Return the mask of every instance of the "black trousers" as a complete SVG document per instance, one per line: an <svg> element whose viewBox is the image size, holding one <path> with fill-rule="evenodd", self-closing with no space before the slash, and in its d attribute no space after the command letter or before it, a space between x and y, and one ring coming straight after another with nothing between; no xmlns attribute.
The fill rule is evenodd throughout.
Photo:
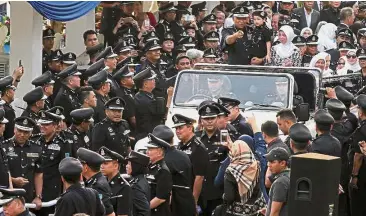
<svg viewBox="0 0 366 216"><path fill-rule="evenodd" d="M358 189L349 188L350 199L350 203L351 215L354 216L365 216L366 214L366 207L365 203L366 197L366 179L361 179L363 178L359 179L357 184L358 188Z"/></svg>
<svg viewBox="0 0 366 216"><path fill-rule="evenodd" d="M207 205L206 203L206 207L207 208L203 209L203 214L201 214L199 215L206 216L211 216L213 211L214 211L217 206L222 204L223 202L223 200L221 199L216 199L212 200L208 200L206 201Z"/></svg>

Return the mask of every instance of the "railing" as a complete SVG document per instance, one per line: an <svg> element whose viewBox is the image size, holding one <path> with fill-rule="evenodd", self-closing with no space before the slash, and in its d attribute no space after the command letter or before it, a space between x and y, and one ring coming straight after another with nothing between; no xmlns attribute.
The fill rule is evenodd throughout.
<svg viewBox="0 0 366 216"><path fill-rule="evenodd" d="M42 202L41 206L44 207L50 207L56 205L56 204L58 200L59 199L54 199L56 200L52 200L47 202ZM25 208L29 209L30 208L34 209L35 207L36 209L36 204L32 203L25 203ZM0 208L0 215L3 211L3 208Z"/></svg>

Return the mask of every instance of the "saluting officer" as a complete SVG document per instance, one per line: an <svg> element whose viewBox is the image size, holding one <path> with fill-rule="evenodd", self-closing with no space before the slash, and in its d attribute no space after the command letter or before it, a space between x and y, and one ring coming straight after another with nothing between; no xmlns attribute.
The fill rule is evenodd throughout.
<svg viewBox="0 0 366 216"><path fill-rule="evenodd" d="M139 91L135 96L136 118L136 140L146 137L148 133L152 132L157 125L162 124L165 116L165 111L166 107L165 100L158 100L152 93L155 87L155 79L156 75L153 75L150 68L146 68L146 69L140 72L136 75L133 78Z"/></svg>
<svg viewBox="0 0 366 216"><path fill-rule="evenodd" d="M250 49L252 35L249 31L250 29L247 25L249 22L249 11L246 7L238 6L232 10L233 16L234 25L230 27L222 29L222 33L221 48L228 50L228 63L235 65L249 65L251 60L249 54L249 47Z"/></svg>
<svg viewBox="0 0 366 216"><path fill-rule="evenodd" d="M151 163L149 166L149 170L147 178L150 184L151 190L151 198L150 203L151 215L162 216L168 216L172 215L170 209L169 202L173 183L171 174L164 160L164 154L166 149L170 148L170 144L162 140L151 134L148 134L149 142L147 145L147 155L149 156Z"/></svg>
<svg viewBox="0 0 366 216"><path fill-rule="evenodd" d="M95 122L98 123L102 121L106 117L104 109L104 104L110 99L108 94L110 93L111 87L111 82L108 78L108 73L106 70L102 70L97 73L88 79L88 83L94 90L97 101L95 109L95 113L94 118L95 116Z"/></svg>
<svg viewBox="0 0 366 216"><path fill-rule="evenodd" d="M27 103L27 107L26 108L21 115L22 116L28 117L32 119L37 122L39 118L39 112L44 109L45 102L44 102L47 97L45 96L43 92L42 87L37 87L26 94L24 95L23 100ZM40 132L39 127L35 127L33 130L33 134L36 134Z"/></svg>
<svg viewBox="0 0 366 216"><path fill-rule="evenodd" d="M3 212L7 215L16 216L31 216L34 214L30 214L29 210L25 208L25 203L24 196L26 195L26 191L23 189L10 189L0 188L0 193L1 191L2 196L0 200L0 204L3 208Z"/></svg>
<svg viewBox="0 0 366 216"><path fill-rule="evenodd" d="M99 150L99 154L104 157L105 161L101 166L101 171L104 176L106 176L110 187L112 191L113 198L111 200L112 206L113 204L114 211L116 215L132 215L132 190L129 184L121 175L119 171L121 167L125 162L125 159L119 154L113 151L112 151L105 147L101 147Z"/></svg>
<svg viewBox="0 0 366 216"><path fill-rule="evenodd" d="M52 74L50 71L46 71L46 72L39 76L34 79L31 83L36 87L41 87L42 91L43 89L43 94L47 97L44 102L44 109L47 110L53 107L53 102L51 97L53 94L54 90L54 86L55 82L52 78L53 78Z"/></svg>
<svg viewBox="0 0 366 216"><path fill-rule="evenodd" d="M48 62L49 56L53 53L52 49L54 45L54 43L55 33L53 29L48 29L50 28L43 30L43 41L42 60L42 71L43 73L47 71L48 69Z"/></svg>
<svg viewBox="0 0 366 216"><path fill-rule="evenodd" d="M149 157L143 154L133 151L131 151L129 155L126 159L128 162L126 166L126 173L131 176L129 183L132 189L133 207L133 215L140 216L150 215L150 187L147 180L145 176L148 170L148 166L150 162Z"/></svg>
<svg viewBox="0 0 366 216"><path fill-rule="evenodd" d="M106 210L105 213L106 216L110 216L114 215L114 211L113 206L111 203L112 192L107 180L100 171L100 166L105 161L104 157L93 151L83 148L79 148L77 152L78 159L82 163L83 167L82 174L85 179L85 186L94 189L99 193L99 197L102 201Z"/></svg>
<svg viewBox="0 0 366 216"><path fill-rule="evenodd" d="M201 107L198 112L201 119L201 123L203 127L203 130L196 133L200 140L205 146L208 152L210 163L208 167L202 194L204 202L201 208L203 209L204 215L211 215L212 211L219 205L224 201L222 201L223 189L219 188L214 185L214 180L217 174L222 161L227 157L228 148L222 145L221 146L220 131L217 127L217 117L220 111L217 107L211 104L208 104Z"/></svg>
<svg viewBox="0 0 366 216"><path fill-rule="evenodd" d="M1 99L5 102L3 106L5 113L5 118L9 121L6 125L4 133L4 139L8 139L13 137L14 133L14 120L16 116L15 111L11 105L11 104L14 100L15 93L16 87L12 84L14 79L10 76L3 77L5 78L0 79L0 83Z"/></svg>
<svg viewBox="0 0 366 216"><path fill-rule="evenodd" d="M134 79L133 81L134 72L130 71L130 67L129 64L126 64L113 75L113 77L117 82L119 84L119 88L117 92L116 91L117 96L121 98L126 102L126 106L124 111L123 114L123 119L127 121L129 121L128 122L132 128L136 128L135 108L134 95L135 97L134 86Z"/></svg>
<svg viewBox="0 0 366 216"><path fill-rule="evenodd" d="M338 139L336 138L332 135L330 133L331 128L334 123L334 119L327 111L323 110L319 110L315 113L314 118L314 120L316 124L316 126L317 138L312 142L311 149L312 152L329 155L331 156L340 157L341 155L341 145Z"/></svg>
<svg viewBox="0 0 366 216"><path fill-rule="evenodd" d="M54 104L56 106L60 106L64 108L65 121L68 126L71 125L71 120L70 113L72 110L80 108L80 102L78 98L78 94L77 90L80 86L80 79L79 75L81 75L81 73L77 71L77 64L75 64L67 68L58 74L58 77L60 77L62 84L63 84L55 99Z"/></svg>
<svg viewBox="0 0 366 216"><path fill-rule="evenodd" d="M21 188L25 189L27 193L24 197L25 197L26 202L35 202L39 208L40 206L42 195L42 185L43 181L42 176L41 161L42 147L29 139L36 124L33 120L27 117L17 117L14 122L15 127L14 132L14 137L10 139L6 140L1 143L1 146L4 151L8 161L9 169L14 188Z"/></svg>
<svg viewBox="0 0 366 216"><path fill-rule="evenodd" d="M231 123L241 135L248 135L252 137L253 137L253 131L252 129L240 112L239 105L240 105L240 101L236 99L223 97L220 97L217 102L227 108L230 112L229 116L229 120Z"/></svg>
<svg viewBox="0 0 366 216"><path fill-rule="evenodd" d="M71 111L70 115L72 118L72 122L73 122L68 131L71 133L74 141L74 143L72 146L72 155L75 156L78 149L81 147L88 149L91 149L91 136L90 132L91 126L93 122L93 118L94 110L91 108L80 108L82 109L78 109Z"/></svg>
<svg viewBox="0 0 366 216"><path fill-rule="evenodd" d="M180 141L178 145L178 149L186 153L190 158L192 165L192 177L191 182L192 186L191 187L195 201L196 206L197 205L201 192L202 188L209 164L209 158L208 153L205 146L201 143L194 133L194 127L193 125L196 121L193 119L187 117L180 114L175 114L172 118L177 137Z"/></svg>
<svg viewBox="0 0 366 216"><path fill-rule="evenodd" d="M106 102L105 107L106 118L100 123L96 124L92 132L92 150L97 151L103 146L122 155L122 156L126 157L131 150L130 141L129 135L130 131L128 123L122 119L122 115L125 105L123 98L115 97Z"/></svg>
<svg viewBox="0 0 366 216"><path fill-rule="evenodd" d="M78 213L83 213L92 216L105 215L105 210L104 206L101 201L100 195L96 190L89 188L82 187L80 183L81 174L83 169L83 165L76 159L72 157L67 157L60 162L58 170L59 170L65 191L57 202L55 209L55 216L74 215Z"/></svg>

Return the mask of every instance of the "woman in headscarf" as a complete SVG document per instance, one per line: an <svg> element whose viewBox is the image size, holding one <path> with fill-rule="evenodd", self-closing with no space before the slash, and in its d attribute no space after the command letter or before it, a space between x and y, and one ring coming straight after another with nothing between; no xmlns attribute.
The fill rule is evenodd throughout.
<svg viewBox="0 0 366 216"><path fill-rule="evenodd" d="M247 143L241 140L237 140L229 146L230 150L229 155L230 163L225 172L224 187L224 195L223 197L226 208L226 215L250 215L265 207L265 202L259 188L260 165L259 164Z"/></svg>
<svg viewBox="0 0 366 216"><path fill-rule="evenodd" d="M304 37L305 38L307 38L311 35L313 35L313 32L311 28L307 27L306 27L302 29L300 35Z"/></svg>
<svg viewBox="0 0 366 216"><path fill-rule="evenodd" d="M345 67L346 59L346 57L344 56L342 57L340 57L337 63L337 69L336 67L337 71L337 75L339 75L338 71L339 71Z"/></svg>
<svg viewBox="0 0 366 216"><path fill-rule="evenodd" d="M325 70L326 66L326 58L329 54L322 52L323 53L319 53L313 57L310 63L309 67L314 68L314 67L319 69L321 71L322 75L322 77L327 77L332 76L332 73L328 71Z"/></svg>
<svg viewBox="0 0 366 216"><path fill-rule="evenodd" d="M346 59L345 60L345 64L343 68L339 70L337 70L337 74L340 75L344 75L349 73L353 73L360 70L361 68L359 64L359 61L357 57L356 52L355 50L349 50L347 53L347 55L340 58Z"/></svg>
<svg viewBox="0 0 366 216"><path fill-rule="evenodd" d="M319 40L318 41L318 51L321 52L332 49L337 49L336 38L336 34L337 26L332 23L327 23L320 28L318 35Z"/></svg>
<svg viewBox="0 0 366 216"><path fill-rule="evenodd" d="M296 67L300 67L301 65L301 60L300 51L292 42L292 41L295 36L293 29L290 26L286 25L280 28L278 35L278 40L281 42L275 46L274 45L271 49L271 63L273 66Z"/></svg>

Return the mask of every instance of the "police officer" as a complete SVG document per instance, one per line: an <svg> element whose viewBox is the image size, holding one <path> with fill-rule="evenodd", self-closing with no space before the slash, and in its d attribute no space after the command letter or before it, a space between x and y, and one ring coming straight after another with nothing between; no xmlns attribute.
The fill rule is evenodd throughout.
<svg viewBox="0 0 366 216"><path fill-rule="evenodd" d="M306 40L306 44L307 50L304 55L302 59L302 65L306 66L305 67L309 66L312 59L315 55L319 53L317 48L319 39L317 35L310 35Z"/></svg>
<svg viewBox="0 0 366 216"><path fill-rule="evenodd" d="M125 159L119 154L113 151L112 151L105 147L101 147L99 150L99 154L104 157L105 161L101 166L101 171L103 175L107 178L110 188L111 188L113 197L112 196L111 202L113 206L115 214L118 215L132 215L132 192L131 188L129 184L121 175L119 171L121 167L125 162Z"/></svg>
<svg viewBox="0 0 366 216"><path fill-rule="evenodd" d="M295 123L290 127L289 132L290 143L290 147L293 153L292 155L296 155L300 154L307 153L307 149L310 142L312 138L310 131L304 124L300 123ZM290 164L291 159L289 162L289 167L291 163Z"/></svg>
<svg viewBox="0 0 366 216"><path fill-rule="evenodd" d="M126 159L128 163L126 167L127 174L128 174L132 177L129 179L129 183L132 189L133 207L133 215L141 215L141 216L150 214L150 187L146 178L145 175L148 169L147 168L150 161L149 157L143 154L133 151L131 151L129 155Z"/></svg>
<svg viewBox="0 0 366 216"><path fill-rule="evenodd" d="M149 142L147 146L147 155L149 156L151 163L149 166L149 169L147 179L149 181L151 189L151 198L150 203L151 215L153 216L157 215L161 216L172 215L170 210L169 201L173 183L172 182L172 176L165 162L164 157L164 152L170 147L169 143L162 140L151 134L148 134Z"/></svg>
<svg viewBox="0 0 366 216"><path fill-rule="evenodd" d="M252 129L248 123L247 124L245 118L241 115L239 107L240 103L240 101L236 99L223 97L220 97L217 102L227 108L230 112L229 116L228 116L232 126L234 126L236 130L237 130L239 134L243 135L245 134L250 136L253 137L253 133Z"/></svg>
<svg viewBox="0 0 366 216"><path fill-rule="evenodd" d="M187 154L186 155L183 151L177 150L173 145L174 132L168 127L164 125L159 125L153 129L152 135L166 142L172 146L166 149L164 159L169 170L172 176L173 187L172 191L171 204L172 215L194 215L196 211L195 206L195 201L191 190L192 186L192 165L190 160Z"/></svg>
<svg viewBox="0 0 366 216"><path fill-rule="evenodd" d="M12 188L11 180L11 176L9 171L8 160L4 150L2 149L0 149L0 175L4 177L0 178L0 187L9 188L10 185ZM5 117L4 119L5 113L6 112L2 109L0 109L0 142L2 142L4 141L2 133L4 132L5 126L5 125L8 121Z"/></svg>
<svg viewBox="0 0 366 216"><path fill-rule="evenodd" d="M0 193L1 191L2 196L0 200L0 204L3 208L3 212L7 215L22 216L31 216L30 212L25 207L25 203L24 196L26 195L26 191L23 189L10 189L0 188Z"/></svg>
<svg viewBox="0 0 366 216"><path fill-rule="evenodd" d="M129 46L125 40L121 40L123 41L118 42L113 49L113 52L117 54L118 55L117 60L117 64L125 60L129 57L130 57L131 53L132 47Z"/></svg>
<svg viewBox="0 0 366 216"><path fill-rule="evenodd" d="M139 88L139 92L135 95L136 119L136 140L146 137L148 133L152 132L153 128L159 124L163 123L165 113L166 105L165 100L156 98L153 93L152 93L155 87L155 79L156 75L153 75L150 68L146 68L133 77L137 88Z"/></svg>
<svg viewBox="0 0 366 216"><path fill-rule="evenodd" d="M96 124L92 132L92 150L97 151L103 146L107 147L107 148L120 154L125 157L127 156L131 149L131 147L129 135L130 131L128 123L122 119L122 115L125 105L123 98L115 97L106 102L105 107L106 118L100 123Z"/></svg>
<svg viewBox="0 0 366 216"><path fill-rule="evenodd" d="M201 50L204 50L210 48L215 49L213 50L218 51L219 43L219 33L215 31L211 31L207 33L206 33L203 38L203 42L204 48L203 46Z"/></svg>
<svg viewBox="0 0 366 216"><path fill-rule="evenodd" d="M195 17L195 20L200 28L202 25L201 21L202 21L206 14L207 9L206 7L206 3L205 1L203 2L199 2L201 3L194 4L190 6L192 9L192 15L196 16Z"/></svg>
<svg viewBox="0 0 366 216"><path fill-rule="evenodd" d="M174 58L173 59L174 42L174 37L172 33L173 32L166 32L163 37L162 46L162 48L161 61L166 63L167 64L166 68L167 70L173 66Z"/></svg>
<svg viewBox="0 0 366 216"><path fill-rule="evenodd" d="M141 70L145 70L146 68L150 68L152 74L156 76L155 81L156 79L156 86L153 91L152 93L153 93L155 97L162 97L166 99L167 97L167 88L166 77L165 72L163 68L160 64L161 53L160 52L161 46L159 40L151 40L146 43L144 49L145 54L146 52L146 59L143 63L142 61Z"/></svg>
<svg viewBox="0 0 366 216"><path fill-rule="evenodd" d="M66 53L62 55L61 64L61 68L62 70L65 69L70 66L74 64L76 64L76 54L71 52L67 52L69 53Z"/></svg>
<svg viewBox="0 0 366 216"><path fill-rule="evenodd" d="M48 62L49 56L53 53L52 49L54 44L55 33L53 29L48 29L50 28L43 30L43 41L42 60L42 71L43 73L47 71L48 69Z"/></svg>
<svg viewBox="0 0 366 216"><path fill-rule="evenodd" d="M42 87L37 87L26 94L24 95L23 100L27 103L27 107L26 108L21 115L21 116L25 116L30 118L34 120L34 121L38 121L39 117L39 112L44 109L45 102L44 102L47 97L45 96L43 92ZM33 128L33 133L35 134L40 132L38 127Z"/></svg>
<svg viewBox="0 0 366 216"><path fill-rule="evenodd" d="M311 150L312 152L324 154L332 156L339 157L341 156L341 145L338 139L331 135L330 132L331 128L334 123L334 119L327 111L323 110L319 110L315 113L314 118L316 125L317 138L314 140L311 146Z"/></svg>
<svg viewBox="0 0 366 216"><path fill-rule="evenodd" d="M14 79L10 76L3 77L5 78L0 79L0 83L1 99L6 103L3 106L5 113L5 118L9 121L6 125L4 133L4 139L8 139L14 136L14 127L15 111L11 105L11 104L14 100L15 93L16 87L12 84Z"/></svg>
<svg viewBox="0 0 366 216"><path fill-rule="evenodd" d="M223 189L219 188L214 185L214 179L219 169L221 163L227 156L228 151L227 147L221 145L220 132L217 127L217 117L220 111L216 106L209 104L201 107L198 112L201 119L203 130L196 133L196 135L205 146L208 152L210 163L207 172L207 176L206 176L202 194L204 203L199 204L203 210L204 215L210 215L215 208L222 203L222 199Z"/></svg>
<svg viewBox="0 0 366 216"><path fill-rule="evenodd" d="M79 213L84 213L91 216L105 215L105 209L103 205L99 193L95 189L82 187L80 183L81 173L83 169L83 165L76 159L72 157L67 157L62 160L59 165L58 170L59 170L65 191L57 202L54 215L56 216L73 215Z"/></svg>
<svg viewBox="0 0 366 216"><path fill-rule="evenodd" d="M178 149L182 151L188 155L191 161L192 165L192 177L191 181L192 185L191 187L195 201L196 206L197 205L202 189L202 188L209 164L209 157L206 148L199 140L195 135L193 131L195 130L193 125L196 121L193 119L187 117L180 114L175 114L172 118L176 132L177 136L180 141L178 145Z"/></svg>
<svg viewBox="0 0 366 216"><path fill-rule="evenodd" d="M175 21L176 15L176 9L173 2L171 2L159 8L159 11L163 19L161 19L155 28L161 42L162 40L163 42L164 34L167 32L172 32L174 36L175 41L179 41L180 40L180 36L184 30L184 28Z"/></svg>
<svg viewBox="0 0 366 216"><path fill-rule="evenodd" d="M100 122L106 117L104 109L104 104L110 99L108 94L110 93L111 86L111 82L108 78L108 73L106 70L102 70L97 73L88 79L88 84L94 89L96 100L97 98L97 103L95 109L95 113L94 118L95 116L95 122L98 123Z"/></svg>
<svg viewBox="0 0 366 216"><path fill-rule="evenodd" d="M78 159L82 163L83 167L82 175L85 179L85 186L94 189L99 193L99 197L102 201L105 207L105 215L109 216L114 215L114 211L113 206L111 203L112 192L107 180L100 171L101 164L105 162L104 157L93 151L83 148L79 148L77 152Z"/></svg>
<svg viewBox="0 0 366 216"><path fill-rule="evenodd" d="M42 147L42 164L43 178L44 182L42 192L42 201L50 201L57 198L63 191L61 182L60 181L60 175L58 171L58 167L60 162L63 158L71 156L71 144L62 139L56 132L57 125L60 117L46 111L40 111L40 119L37 121L39 122L42 135L35 142ZM42 208L40 212L41 215L46 215L50 214L54 212L54 207L48 207L46 208Z"/></svg>
<svg viewBox="0 0 366 216"><path fill-rule="evenodd" d="M357 57L358 57L361 69L355 73L360 73L362 77L362 82L360 86L358 87L364 86L366 83L366 49L358 49L356 53ZM363 92L365 91L361 92L361 93L365 93ZM357 92L359 90L358 88Z"/></svg>
<svg viewBox="0 0 366 216"><path fill-rule="evenodd" d="M342 47L344 46L342 42L344 42L344 41L349 43L351 42L351 38L353 34L351 30L347 28L346 28L336 31L336 41L338 48L339 49L332 49L325 51L331 55L331 59L330 68L334 71L336 71L337 63L341 55L340 56L340 51L347 47L347 45L346 43L346 47ZM346 52L345 50L344 52Z"/></svg>
<svg viewBox="0 0 366 216"><path fill-rule="evenodd" d="M56 74L63 70L62 67L61 63L63 55L62 51L60 50L55 50L48 58L48 70L52 72L55 76Z"/></svg>
<svg viewBox="0 0 366 216"><path fill-rule="evenodd" d="M213 105L217 106L219 108L220 112L217 117L217 126L219 130L227 130L231 139L233 142L237 140L243 134L240 134L232 124L228 122L228 117L230 113L230 111L222 105L214 102Z"/></svg>
<svg viewBox="0 0 366 216"><path fill-rule="evenodd" d="M43 94L47 97L44 102L44 109L47 110L53 107L53 102L51 97L53 94L54 90L54 86L55 82L52 78L53 78L52 74L50 71L46 71L46 72L39 76L34 79L31 83L36 87L41 87L42 91L43 89Z"/></svg>
<svg viewBox="0 0 366 216"><path fill-rule="evenodd" d="M29 139L32 133L33 128L36 124L33 120L27 117L17 117L14 122L15 127L14 132L14 137L10 139L6 140L1 143L2 149L4 150L7 157L9 168L11 175L14 188L21 188L25 189L27 193L24 197L27 203L34 201L33 202L37 203L37 207L40 207L42 196L42 183L43 181L42 176L41 161L42 147L37 144Z"/></svg>
<svg viewBox="0 0 366 216"><path fill-rule="evenodd" d="M211 64L215 64L216 62L216 58L217 60L218 56L216 52L213 48L209 48L205 50L204 49L203 59L204 63Z"/></svg>
<svg viewBox="0 0 366 216"><path fill-rule="evenodd" d="M55 99L54 104L56 106L60 106L64 108L64 110L65 120L68 126L71 125L71 121L70 112L75 109L79 108L81 104L78 98L78 94L77 90L80 86L80 79L79 75L81 75L81 73L77 71L77 65L75 64L67 68L58 74L58 77L60 77L62 84L63 84Z"/></svg>
<svg viewBox="0 0 366 216"><path fill-rule="evenodd" d="M90 131L91 127L92 127L94 110L91 108L80 108L82 109L78 109L71 111L70 115L72 118L72 122L73 122L68 131L71 133L74 141L74 143L72 146L72 155L75 156L78 149L81 147L88 149L91 149L91 136Z"/></svg>
<svg viewBox="0 0 366 216"><path fill-rule="evenodd" d="M113 75L113 77L117 82L119 84L119 88L117 92L117 96L122 98L126 103L126 106L123 115L123 119L127 121L131 126L132 128L136 128L135 108L134 95L135 97L134 86L134 79L133 81L134 72L130 71L130 67L129 64L126 64Z"/></svg>
<svg viewBox="0 0 366 216"><path fill-rule="evenodd" d="M306 38L305 38L302 36L298 35L293 38L292 42L298 49L299 47L301 58L304 58L305 53L307 48L306 45ZM310 65L306 64L302 64L302 66L305 66L306 67Z"/></svg>
<svg viewBox="0 0 366 216"><path fill-rule="evenodd" d="M230 27L222 29L222 36L221 49L227 49L229 57L228 63L236 65L249 65L251 60L249 54L250 41L252 37L251 33L249 31L249 27L246 25L249 21L249 10L245 7L240 6L233 9L233 17L234 25Z"/></svg>

